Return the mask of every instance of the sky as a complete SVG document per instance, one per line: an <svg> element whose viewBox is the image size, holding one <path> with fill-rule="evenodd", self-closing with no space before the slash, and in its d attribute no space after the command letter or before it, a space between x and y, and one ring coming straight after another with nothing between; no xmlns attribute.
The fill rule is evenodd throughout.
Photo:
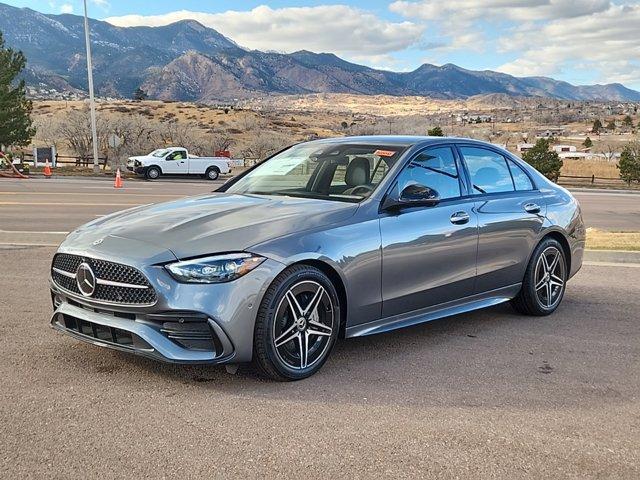
<svg viewBox="0 0 640 480"><path fill-rule="evenodd" d="M378 68L410 72L424 63L442 64L451 63L473 70L494 70L518 76L548 76L577 84L586 84L619 82L640 91L640 0L344 0L334 3L327 1L179 0L88 0L89 16L108 21L118 26L161 25L184 19L195 19L225 35L246 48L284 52L291 52L303 49L319 52L332 52L348 60ZM82 0L0 0L15 6L28 7L46 13L67 13L82 14Z"/></svg>

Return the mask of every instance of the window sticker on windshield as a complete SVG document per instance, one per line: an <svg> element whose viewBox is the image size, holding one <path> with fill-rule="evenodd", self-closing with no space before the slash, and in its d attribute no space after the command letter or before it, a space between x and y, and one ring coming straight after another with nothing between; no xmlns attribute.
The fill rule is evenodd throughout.
<svg viewBox="0 0 640 480"><path fill-rule="evenodd" d="M382 157L391 157L395 155L396 151L384 150L376 150L374 153L374 155Z"/></svg>

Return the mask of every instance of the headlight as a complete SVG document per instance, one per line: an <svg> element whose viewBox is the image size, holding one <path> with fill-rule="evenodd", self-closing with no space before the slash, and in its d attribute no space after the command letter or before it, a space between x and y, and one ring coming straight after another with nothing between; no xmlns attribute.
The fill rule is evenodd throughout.
<svg viewBox="0 0 640 480"><path fill-rule="evenodd" d="M262 263L266 258L248 253L234 253L182 261L166 265L165 267L175 279L181 282L192 283L222 283L232 281L248 273Z"/></svg>
<svg viewBox="0 0 640 480"><path fill-rule="evenodd" d="M134 159L134 166L138 167L142 165L140 161L136 159L135 161Z"/></svg>

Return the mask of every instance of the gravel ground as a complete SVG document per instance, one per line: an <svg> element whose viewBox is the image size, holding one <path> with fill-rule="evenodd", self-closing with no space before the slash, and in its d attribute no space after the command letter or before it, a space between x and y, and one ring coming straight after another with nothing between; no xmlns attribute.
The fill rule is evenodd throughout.
<svg viewBox="0 0 640 480"><path fill-rule="evenodd" d="M0 478L150 478L169 477L250 478L279 477L358 478L374 477L505 478L640 478L640 374L640 268L585 267L569 285L565 301L555 315L537 320L516 315L507 305L382 335L342 341L320 373L307 381L285 384L262 381L249 368L230 376L223 368L171 366L84 344L53 331L48 325L51 309L47 288L48 267L53 247L0 247L0 426Z"/></svg>

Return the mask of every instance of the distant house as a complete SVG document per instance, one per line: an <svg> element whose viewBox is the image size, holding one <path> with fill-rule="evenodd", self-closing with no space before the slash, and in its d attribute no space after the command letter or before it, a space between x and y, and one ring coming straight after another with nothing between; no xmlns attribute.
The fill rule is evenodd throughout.
<svg viewBox="0 0 640 480"><path fill-rule="evenodd" d="M553 138L563 136L565 133L565 127L548 127L547 129L538 131L536 133L536 138Z"/></svg>
<svg viewBox="0 0 640 480"><path fill-rule="evenodd" d="M563 153L576 152L577 150L578 149L574 146L570 145L553 145L553 150L558 153Z"/></svg>
<svg viewBox="0 0 640 480"><path fill-rule="evenodd" d="M517 150L519 153L523 153L528 151L532 149L535 145L530 143L521 143L517 145Z"/></svg>

